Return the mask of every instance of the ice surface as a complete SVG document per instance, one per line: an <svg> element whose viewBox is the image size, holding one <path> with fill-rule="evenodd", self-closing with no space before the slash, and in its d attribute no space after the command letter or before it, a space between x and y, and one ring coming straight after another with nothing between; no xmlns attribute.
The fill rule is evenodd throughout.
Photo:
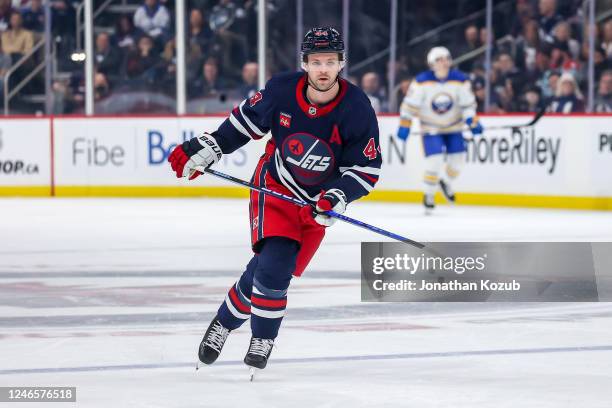
<svg viewBox="0 0 612 408"><path fill-rule="evenodd" d="M368 304L360 302L359 242L384 240L370 232L339 223L329 230L323 246L303 277L292 282L287 315L269 365L251 384L242 361L250 335L247 325L231 335L217 364L195 371L196 350L203 332L223 297L250 257L246 201L193 199L0 199L0 385L77 386L77 407L224 407L247 403L249 407L581 407L610 407L612 392L612 303L467 304L463 303ZM420 205L355 203L347 214L419 241L487 240L508 241L612 241L612 216L605 212L538 210L475 207L439 207L435 216L424 218Z"/></svg>

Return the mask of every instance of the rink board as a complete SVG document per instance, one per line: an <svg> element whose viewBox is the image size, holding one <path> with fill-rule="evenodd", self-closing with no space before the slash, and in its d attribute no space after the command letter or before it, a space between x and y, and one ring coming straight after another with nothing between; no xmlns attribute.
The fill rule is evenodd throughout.
<svg viewBox="0 0 612 408"><path fill-rule="evenodd" d="M0 195L150 197L197 196L244 197L248 194L244 189L227 185L225 181L210 177L202 177L194 182L175 179L165 159L175 145L196 135L203 130L214 130L225 119L221 116L189 116L185 117L94 117L15 119L3 121L0 127ZM469 142L465 165L456 185L459 203L472 204L597 209L612 209L612 184L609 179L612 172L612 115L546 115L532 128L486 130L485 136ZM394 137L398 122L397 116L380 116L379 120L381 149L384 163L379 183L369 200L420 202L424 164L421 137L414 134L405 144ZM217 166L218 170L248 180L263 150L264 141L250 143L222 160ZM530 115L486 115L481 119L485 128L529 122Z"/></svg>

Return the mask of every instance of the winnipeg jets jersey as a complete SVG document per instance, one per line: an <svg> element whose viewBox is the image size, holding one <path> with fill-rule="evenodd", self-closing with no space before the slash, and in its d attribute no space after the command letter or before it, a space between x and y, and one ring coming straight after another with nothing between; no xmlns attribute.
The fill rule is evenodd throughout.
<svg viewBox="0 0 612 408"><path fill-rule="evenodd" d="M435 134L460 132L467 118L474 117L476 113L476 103L474 95L471 90L470 82L467 76L458 70L450 70L448 77L442 81L436 78L432 70L419 73L411 85L408 92L401 105L400 120L400 125L410 127L412 119L416 117L420 119L421 128L423 133Z"/></svg>
<svg viewBox="0 0 612 408"><path fill-rule="evenodd" d="M230 153L253 139L260 139L271 130L272 135L266 150L273 151L266 168L275 180L282 184L296 196L308 202L316 202L322 190L334 188L343 190L349 203L369 193L378 180L382 161L381 156L377 118L366 95L359 88L339 78L340 91L330 103L320 106L310 103L306 96L307 80L304 72L277 75L269 81L264 89L239 104L213 135L224 153Z"/></svg>

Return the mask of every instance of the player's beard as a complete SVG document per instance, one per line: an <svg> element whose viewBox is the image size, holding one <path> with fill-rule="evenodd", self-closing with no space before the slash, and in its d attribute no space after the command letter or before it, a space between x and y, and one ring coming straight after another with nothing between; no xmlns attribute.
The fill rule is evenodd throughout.
<svg viewBox="0 0 612 408"><path fill-rule="evenodd" d="M340 75L339 71L335 78L331 83L326 89L322 89L318 87L315 83L310 77L310 75L308 75L308 82L309 86L313 87L316 91L321 92L326 92L332 89L333 87L338 81Z"/></svg>

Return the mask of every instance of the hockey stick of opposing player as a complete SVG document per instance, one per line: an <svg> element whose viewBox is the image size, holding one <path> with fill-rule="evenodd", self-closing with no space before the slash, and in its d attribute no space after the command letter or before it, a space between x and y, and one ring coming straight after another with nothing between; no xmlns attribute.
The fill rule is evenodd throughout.
<svg viewBox="0 0 612 408"><path fill-rule="evenodd" d="M519 125L510 125L492 126L488 126L484 129L485 131L490 130L510 129L514 129L530 127L534 126L541 118L546 112L547 106L542 107L528 123ZM411 133L411 136L421 136L425 133L420 133L414 132L416 133ZM470 140L473 138L471 137L464 139ZM465 130L466 131L470 130L467 127Z"/></svg>
<svg viewBox="0 0 612 408"><path fill-rule="evenodd" d="M269 189L265 187L256 186L249 182L215 170L209 169L203 169L204 172L243 186L255 191L271 196L275 197L302 207L309 205L311 205L301 200ZM421 249L425 247L425 245L391 232L341 214L333 211L325 211L323 214L382 235L416 247ZM196 170L201 173L201 169Z"/></svg>

